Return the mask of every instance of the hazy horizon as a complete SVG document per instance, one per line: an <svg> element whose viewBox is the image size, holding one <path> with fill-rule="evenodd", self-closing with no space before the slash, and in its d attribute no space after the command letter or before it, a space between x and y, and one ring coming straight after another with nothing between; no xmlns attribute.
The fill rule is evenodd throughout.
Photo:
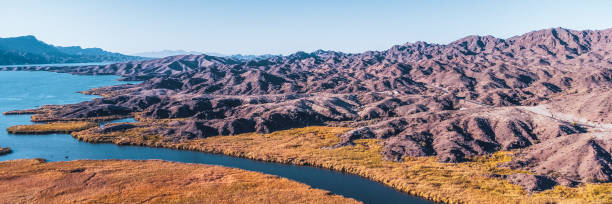
<svg viewBox="0 0 612 204"><path fill-rule="evenodd" d="M59 46L81 46L85 48L96 47L115 52L130 54L168 50L180 50L206 53L235 54L288 54L300 51L310 52L320 49L353 53L371 50L384 50L394 45L418 41L445 44L469 35L490 35L501 38L506 38L537 30L558 27L579 30L590 29L594 30L612 28L607 19L612 19L612 1L575 2L571 1L522 1L502 2L480 1L447 2L442 1L412 2L393 1L382 4L370 1L355 1L348 3L333 1L290 2L280 1L243 2L237 1L129 1L40 1L28 0L24 1L6 2L0 10L0 18L17 20L1 22L0 38L32 35L47 43Z"/></svg>

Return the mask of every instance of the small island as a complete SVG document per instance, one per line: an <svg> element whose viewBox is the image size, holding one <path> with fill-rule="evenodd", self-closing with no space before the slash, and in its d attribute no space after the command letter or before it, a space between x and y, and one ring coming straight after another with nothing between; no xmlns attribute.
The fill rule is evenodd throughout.
<svg viewBox="0 0 612 204"><path fill-rule="evenodd" d="M64 133L70 133L75 131L79 131L94 127L98 125L97 123L82 121L72 121L70 122L55 122L43 124L23 125L18 125L7 128L7 132L11 134L43 134Z"/></svg>
<svg viewBox="0 0 612 204"><path fill-rule="evenodd" d="M11 153L12 151L10 148L6 147L0 147L0 156L3 155Z"/></svg>

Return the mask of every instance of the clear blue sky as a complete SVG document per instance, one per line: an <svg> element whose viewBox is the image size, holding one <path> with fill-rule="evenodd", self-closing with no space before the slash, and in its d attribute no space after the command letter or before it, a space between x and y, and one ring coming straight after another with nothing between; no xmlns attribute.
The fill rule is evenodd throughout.
<svg viewBox="0 0 612 204"><path fill-rule="evenodd" d="M317 0L301 1L279 0L222 0L218 1L172 0L42 0L38 1L22 0L2 0L0 7L0 37L34 35L46 42L57 45L80 45L86 47L98 47L115 52L130 53L168 49L178 49L229 54L286 54L298 51L312 51L319 49L353 52L362 52L368 50L384 50L396 44L418 41L438 43L447 43L467 35L490 35L505 38L535 30L554 27L564 27L574 29L603 29L612 27L612 1L551 0L499 1L446 1L434 0L412 1L353 1Z"/></svg>

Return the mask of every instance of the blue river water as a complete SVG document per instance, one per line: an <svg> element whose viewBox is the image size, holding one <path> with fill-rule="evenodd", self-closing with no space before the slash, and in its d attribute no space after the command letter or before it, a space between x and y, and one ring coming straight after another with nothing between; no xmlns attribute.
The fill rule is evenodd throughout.
<svg viewBox="0 0 612 204"><path fill-rule="evenodd" d="M333 193L368 203L432 203L400 192L376 182L353 175L313 167L289 165L257 161L220 155L199 152L135 146L120 146L112 144L93 144L79 141L66 134L32 135L17 135L9 134L5 131L7 127L14 125L31 124L29 115L0 115L0 147L11 147L14 152L0 157L0 161L29 158L44 158L51 162L84 159L132 159L136 160L159 159L170 161L216 165L231 167L271 174L301 182L316 188L327 190ZM93 99L97 96L82 95L76 92L98 87L127 83L117 81L118 76L84 76L47 72L30 72L0 71L0 113L13 110L33 108L48 104L70 104ZM132 122L132 118L113 122Z"/></svg>

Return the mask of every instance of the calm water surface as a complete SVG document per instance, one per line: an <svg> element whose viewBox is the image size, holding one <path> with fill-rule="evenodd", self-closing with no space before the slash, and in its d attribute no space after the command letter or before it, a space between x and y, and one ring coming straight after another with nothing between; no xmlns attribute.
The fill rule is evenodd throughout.
<svg viewBox="0 0 612 204"><path fill-rule="evenodd" d="M220 165L265 173L287 178L310 185L315 188L327 190L333 193L356 199L368 203L432 203L415 197L402 193L378 183L356 176L318 168L271 163L198 152L131 146L119 146L112 144L92 144L79 141L66 134L36 135L10 135L5 131L7 127L14 125L30 124L29 115L0 115L0 146L9 147L13 150L11 154L0 156L0 161L28 158L44 158L50 161L62 161L82 159L134 159L139 160L158 159L181 162ZM48 104L67 104L90 100L96 96L83 95L76 92L98 87L126 83L117 81L118 76L83 76L46 72L0 72L0 112L21 109L33 108ZM132 118L114 122L133 122Z"/></svg>
<svg viewBox="0 0 612 204"><path fill-rule="evenodd" d="M65 63L45 64L32 64L12 65L0 65L0 67L38 67L42 66L49 67L55 67L74 66L81 66L100 65L106 65L116 63L118 62L92 62L90 63Z"/></svg>

